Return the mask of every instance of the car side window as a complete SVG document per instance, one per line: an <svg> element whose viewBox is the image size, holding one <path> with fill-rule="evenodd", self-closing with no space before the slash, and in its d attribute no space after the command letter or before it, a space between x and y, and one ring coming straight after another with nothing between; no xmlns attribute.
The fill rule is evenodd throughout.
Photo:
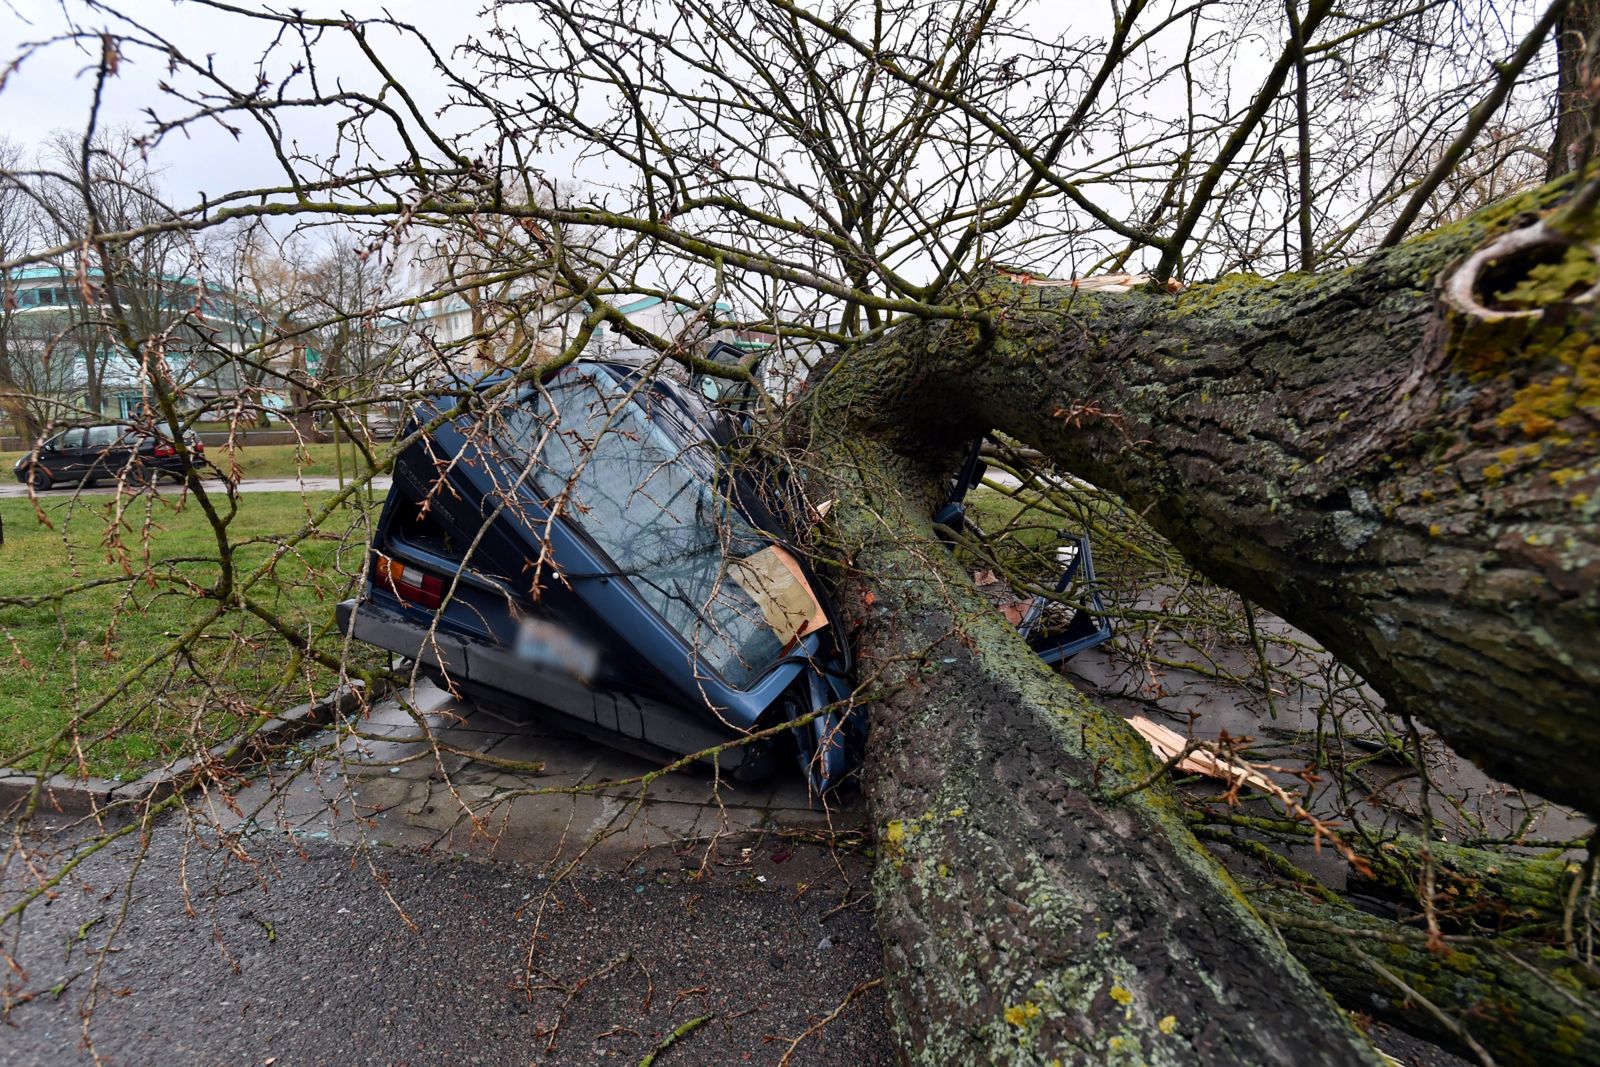
<svg viewBox="0 0 1600 1067"><path fill-rule="evenodd" d="M64 432L59 439L59 448L67 450L80 449L84 447L85 429L78 428Z"/></svg>
<svg viewBox="0 0 1600 1067"><path fill-rule="evenodd" d="M91 428L87 431L86 446L92 448L104 448L115 444L119 437L119 428L115 426L97 426Z"/></svg>

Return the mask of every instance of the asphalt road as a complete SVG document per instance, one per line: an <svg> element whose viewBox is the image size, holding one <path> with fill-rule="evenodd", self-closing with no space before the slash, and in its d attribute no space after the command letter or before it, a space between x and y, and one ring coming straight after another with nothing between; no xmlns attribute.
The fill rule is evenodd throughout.
<svg viewBox="0 0 1600 1067"><path fill-rule="evenodd" d="M248 493L263 492L321 492L338 490L340 486L338 478L312 477L303 479L286 478L280 479L246 479L239 484L239 491ZM60 485L38 494L38 499L46 503L70 499L76 492L86 496L108 495L115 491L115 486L102 484L92 489L79 490L76 485ZM29 489L24 485L13 481L0 482L0 499L26 497ZM391 480L387 477L380 477L373 480L374 491L387 491ZM159 488L162 493L181 491L176 484L164 483Z"/></svg>
<svg viewBox="0 0 1600 1067"><path fill-rule="evenodd" d="M663 1067L779 1063L795 1038L837 1013L796 1046L792 1063L868 1067L894 1059L880 990L881 950L870 912L861 801L848 795L827 810L811 804L798 774L740 790L692 768L653 782L647 793L625 784L649 764L561 730L537 714L512 720L423 689L410 698L449 755L433 754L392 699L363 714L361 737L319 734L223 796L208 794L156 828L144 853L128 838L86 859L57 891L0 931L0 1067L204 1064L634 1064L667 1042ZM1461 1060L1377 1025L1373 1037L1406 1067L1461 1067ZM0 871L0 913L29 881L16 852ZM69 846L43 838L29 843L37 869L58 870Z"/></svg>
<svg viewBox="0 0 1600 1067"><path fill-rule="evenodd" d="M5 932L6 947L25 970L3 977L10 1024L0 1038L0 1062L10 1067L103 1063L112 1065L239 1064L636 1064L687 1022L708 1017L671 1043L666 1065L776 1063L796 1038L880 973L880 947L863 896L866 865L860 858L770 836L725 839L702 867L702 850L650 852L622 873L581 872L559 882L537 869L400 850L366 849L272 834L244 840L249 860L171 823L155 832L141 863L128 839L85 861L54 901L33 907ZM827 1026L795 1048L794 1064L886 1065L892 1058L879 990L868 986ZM11 869L4 898L13 898L20 871Z"/></svg>
<svg viewBox="0 0 1600 1067"><path fill-rule="evenodd" d="M712 1017L672 1043L664 1067L780 1061L790 1042L881 973L881 949L870 917L859 798L814 806L798 773L737 789L694 767L654 781L648 790L624 784L655 765L567 732L536 708L508 719L424 685L407 700L450 754L436 753L393 698L360 712L360 736L324 730L221 796L197 794L183 818L167 817L141 860L133 841L121 842L87 860L53 901L32 906L21 923L0 928L0 959L15 958L24 970L0 976L0 1067L106 1064L636 1064L683 1024ZM881 994L871 987L796 1051L794 1064L867 1065L891 1062ZM19 863L0 868L0 913L27 881ZM58 870L64 847L40 837L34 862Z"/></svg>
<svg viewBox="0 0 1600 1067"><path fill-rule="evenodd" d="M425 688L410 697L449 756L427 750L392 699L363 714L361 738L320 733L225 796L207 794L156 828L144 853L128 838L86 859L55 894L0 930L0 954L20 967L0 972L0 1066L227 1064L634 1064L667 1042L663 1067L779 1063L793 1041L836 1012L795 1047L792 1063L868 1067L894 1059L880 990L881 948L870 915L861 799L847 795L827 810L811 804L796 773L741 790L692 768L653 782L647 794L627 785L648 763L564 732L538 715L511 720ZM1406 1067L1461 1067L1461 1060L1378 1026L1373 1037ZM0 913L29 881L16 852L0 871ZM39 870L58 870L69 846L42 838L28 843Z"/></svg>

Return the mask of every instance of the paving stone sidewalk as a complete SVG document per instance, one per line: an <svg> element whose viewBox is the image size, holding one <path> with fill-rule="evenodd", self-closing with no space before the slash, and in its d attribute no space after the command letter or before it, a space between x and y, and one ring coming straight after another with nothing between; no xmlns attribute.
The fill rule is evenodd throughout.
<svg viewBox="0 0 1600 1067"><path fill-rule="evenodd" d="M489 713L427 685L409 695L422 723L391 698L299 742L295 754L252 771L231 795L191 793L186 815L162 818L138 864L139 841L128 836L81 865L59 894L0 935L0 946L27 967L5 990L12 1030L0 1043L0 1065L139 1064L631 1064L670 1040L669 1063L773 1063L830 1012L839 1015L795 1046L794 1064L880 1064L892 1060L880 989L881 949L872 922L860 801L814 805L797 770L752 787L717 781L707 769L686 768L641 786L621 784L658 766L561 730L534 714L521 722ZM0 872L0 910L23 888L25 871ZM70 843L40 838L38 859ZM698 1018L704 1021L674 1041L673 1032ZM214 832L246 830L241 840Z"/></svg>
<svg viewBox="0 0 1600 1067"><path fill-rule="evenodd" d="M650 848L684 846L751 831L780 831L822 839L862 829L864 807L857 796L812 798L799 774L783 767L768 782L746 785L716 778L709 767L689 766L643 785L634 781L660 766L567 731L535 712L517 720L484 710L425 683L407 701L422 723L394 697L300 743L296 756L268 765L226 803L219 798L201 805L219 828L287 832L304 839L428 849L542 866L583 856L586 863L616 866Z"/></svg>

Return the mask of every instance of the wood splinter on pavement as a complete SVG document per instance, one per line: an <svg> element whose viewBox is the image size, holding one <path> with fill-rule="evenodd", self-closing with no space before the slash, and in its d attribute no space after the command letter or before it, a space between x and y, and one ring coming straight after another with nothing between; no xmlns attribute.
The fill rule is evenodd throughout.
<svg viewBox="0 0 1600 1067"><path fill-rule="evenodd" d="M1203 749L1194 749L1176 763L1178 769L1222 780L1230 784L1240 781L1267 792L1276 794L1279 790L1269 779L1245 765ZM1172 730L1141 715L1136 715L1126 720L1146 741L1161 760L1170 760L1189 747L1189 740Z"/></svg>

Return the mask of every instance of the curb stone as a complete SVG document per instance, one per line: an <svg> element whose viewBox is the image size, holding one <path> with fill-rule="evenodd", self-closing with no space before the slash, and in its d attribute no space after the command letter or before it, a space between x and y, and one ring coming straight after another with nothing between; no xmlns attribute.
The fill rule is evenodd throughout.
<svg viewBox="0 0 1600 1067"><path fill-rule="evenodd" d="M41 811L68 816L131 817L143 805L161 801L177 791L188 788L198 761L188 756L127 782L91 776L82 778L58 774L49 775L41 782L37 773L0 766L0 819L15 817L38 791ZM358 680L317 701L302 704L271 717L230 759L226 756L241 742L237 736L208 750L208 758L234 770L255 761L264 742L284 742L326 727L336 717L382 694L381 689L368 696Z"/></svg>

